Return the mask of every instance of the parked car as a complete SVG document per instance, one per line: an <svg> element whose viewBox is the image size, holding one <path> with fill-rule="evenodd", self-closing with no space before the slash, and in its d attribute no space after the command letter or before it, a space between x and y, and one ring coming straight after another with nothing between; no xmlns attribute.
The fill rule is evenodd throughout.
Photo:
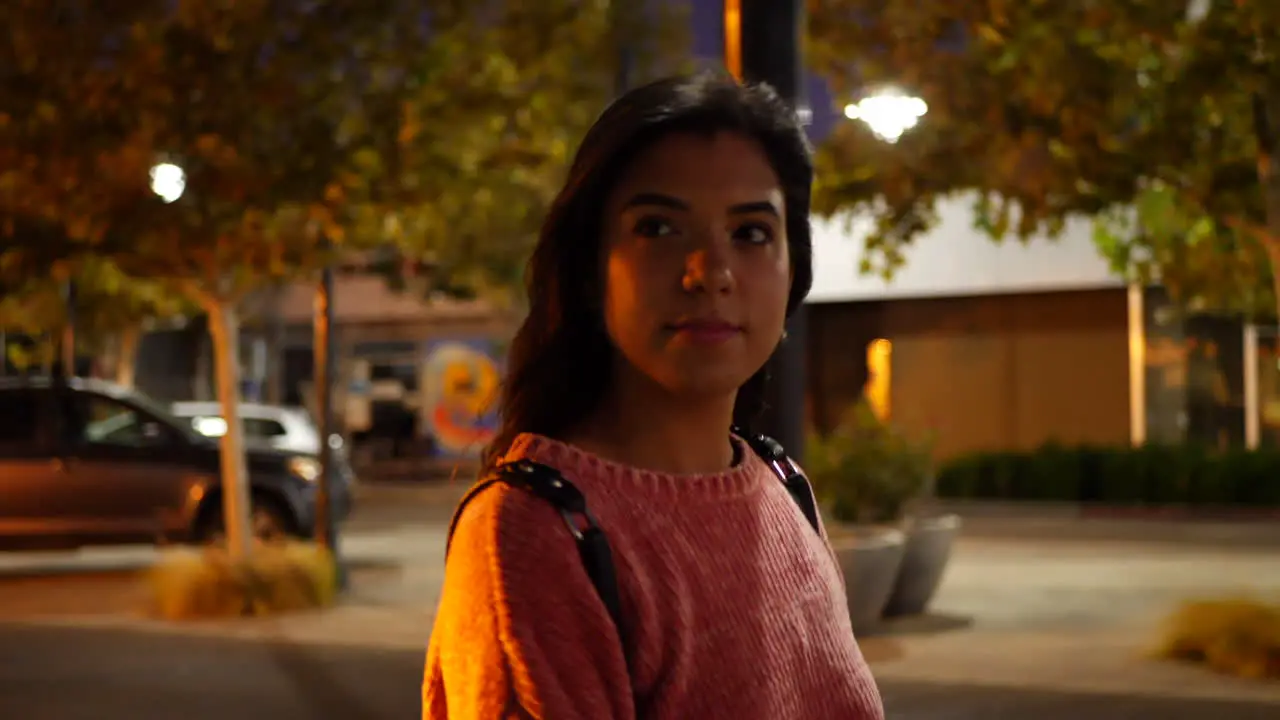
<svg viewBox="0 0 1280 720"><path fill-rule="evenodd" d="M87 545L133 543L207 542L221 537L223 526L219 447L216 441L194 431L189 423L172 415L168 408L135 391L101 381L73 378L62 381L39 378L0 379L0 547L32 549L68 549ZM255 535L312 537L319 464L314 455L255 446L246 452ZM345 519L351 507L349 487L336 482L333 503L337 518Z"/></svg>
<svg viewBox="0 0 1280 720"><path fill-rule="evenodd" d="M305 409L258 403L241 403L238 408L247 441L282 451L319 457L321 448L320 432ZM226 424L220 403L207 401L183 401L171 404L170 410L177 417L188 421L196 432L212 438L219 438L226 432ZM332 434L330 440L336 470L347 484L354 483L355 478L340 435Z"/></svg>

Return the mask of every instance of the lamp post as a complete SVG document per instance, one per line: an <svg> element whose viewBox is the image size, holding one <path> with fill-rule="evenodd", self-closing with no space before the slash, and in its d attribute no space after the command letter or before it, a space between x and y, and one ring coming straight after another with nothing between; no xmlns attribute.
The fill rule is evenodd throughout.
<svg viewBox="0 0 1280 720"><path fill-rule="evenodd" d="M320 451L321 474L316 496L316 536L320 545L330 552L335 565L337 586L344 591L348 584L348 573L340 550L339 533L332 500L334 487L337 482L334 454L334 415L332 405L332 392L337 355L333 332L335 314L333 302L334 290L334 270L331 262L326 262L321 272L321 277L316 289L313 322L313 353L314 363L313 384L315 388L317 420L321 436ZM326 241L325 250L330 248Z"/></svg>
<svg viewBox="0 0 1280 720"><path fill-rule="evenodd" d="M628 91L633 84L634 60L635 54L633 44L633 39L625 35L630 17L631 5L629 0L613 0L609 5L610 21L614 35L614 42L617 54L615 78L614 83L616 95L620 96Z"/></svg>
<svg viewBox="0 0 1280 720"><path fill-rule="evenodd" d="M805 7L802 0L724 0L726 66L742 81L767 83L794 109L802 120L808 116L804 106L802 50L805 21ZM766 394L768 407L764 420L764 431L777 439L797 462L801 462L805 444L805 426L807 350L807 309L803 304L794 310L787 324L787 337L770 362L771 379Z"/></svg>
<svg viewBox="0 0 1280 720"><path fill-rule="evenodd" d="M66 315L60 345L61 356L60 361L61 372L60 377L64 379L76 376L76 357L76 287L74 279L68 279L65 283L63 289L63 299Z"/></svg>

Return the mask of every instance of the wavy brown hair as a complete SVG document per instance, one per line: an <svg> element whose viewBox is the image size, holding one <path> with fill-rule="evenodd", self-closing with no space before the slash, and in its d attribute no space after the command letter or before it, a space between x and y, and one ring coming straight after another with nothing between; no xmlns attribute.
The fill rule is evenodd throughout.
<svg viewBox="0 0 1280 720"><path fill-rule="evenodd" d="M490 467L519 433L530 432L559 438L589 416L610 386L615 350L602 321L603 289L600 285L603 236L603 210L607 198L637 155L670 134L711 135L722 132L739 133L758 142L780 180L785 199L785 220L793 278L788 297L787 316L804 301L812 282L812 248L809 218L813 169L810 146L793 110L767 85L743 85L721 74L705 73L659 80L629 91L607 108L588 132L578 150L565 183L548 212L526 273L528 314L511 342L500 403L500 427L484 458ZM734 423L750 431L763 409L768 363L739 389L734 414Z"/></svg>

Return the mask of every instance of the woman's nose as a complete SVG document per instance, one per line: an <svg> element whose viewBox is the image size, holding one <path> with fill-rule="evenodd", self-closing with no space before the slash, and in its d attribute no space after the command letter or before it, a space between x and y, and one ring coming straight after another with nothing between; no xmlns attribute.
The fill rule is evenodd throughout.
<svg viewBox="0 0 1280 720"><path fill-rule="evenodd" d="M719 245L723 244L718 241L711 241L691 252L686 256L683 286L686 292L696 292L725 293L731 291L734 285L734 278L729 259L729 253Z"/></svg>

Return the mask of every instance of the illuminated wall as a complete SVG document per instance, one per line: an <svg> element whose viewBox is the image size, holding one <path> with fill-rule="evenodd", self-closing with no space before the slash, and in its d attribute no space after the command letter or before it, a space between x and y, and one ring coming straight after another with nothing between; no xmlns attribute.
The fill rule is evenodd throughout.
<svg viewBox="0 0 1280 720"><path fill-rule="evenodd" d="M890 418L892 409L891 400L892 370L892 344L888 339L880 338L870 343L867 348L868 381L864 389L864 396L874 412L881 421L887 422Z"/></svg>
<svg viewBox="0 0 1280 720"><path fill-rule="evenodd" d="M858 271L864 240L870 229L869 219L858 220L846 229L844 218L813 220L814 284L808 301L815 303L911 298L954 297L996 294L1121 288L1125 284L1112 273L1092 241L1092 224L1084 220L1069 223L1061 237L1052 240L1040 237L1023 244L1012 238L998 245L974 225L971 200L962 196L939 203L939 226L913 242L905 253L906 262L888 282L877 276L860 275Z"/></svg>

